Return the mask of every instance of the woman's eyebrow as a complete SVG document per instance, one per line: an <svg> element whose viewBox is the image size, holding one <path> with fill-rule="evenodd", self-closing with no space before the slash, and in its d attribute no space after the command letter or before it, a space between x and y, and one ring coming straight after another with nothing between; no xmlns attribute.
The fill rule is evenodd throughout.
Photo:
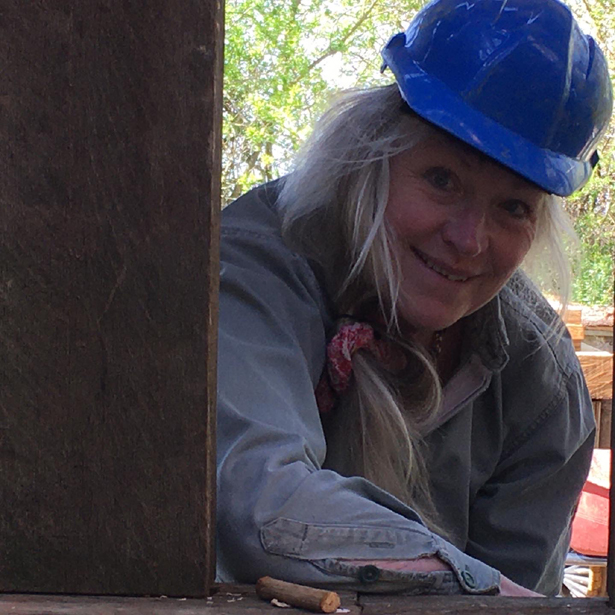
<svg viewBox="0 0 615 615"><path fill-rule="evenodd" d="M474 160L480 166L487 164L492 164L504 170L513 177L512 188L522 190L535 190L539 192L544 192L541 188L509 168L476 149L470 145L458 139L446 137L451 150L457 150L459 160L468 168L472 168Z"/></svg>
<svg viewBox="0 0 615 615"><path fill-rule="evenodd" d="M474 165L474 161L482 166L486 162L493 162L490 158L470 145L450 135L443 134L439 136L439 141L449 152L452 155L462 163L466 167L471 169Z"/></svg>

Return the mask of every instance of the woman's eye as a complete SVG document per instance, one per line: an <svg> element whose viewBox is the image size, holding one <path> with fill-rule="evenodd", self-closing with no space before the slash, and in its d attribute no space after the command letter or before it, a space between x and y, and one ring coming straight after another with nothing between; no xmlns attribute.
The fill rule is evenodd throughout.
<svg viewBox="0 0 615 615"><path fill-rule="evenodd" d="M502 204L503 209L509 214L513 217L519 219L523 219L530 218L533 210L529 204L523 201L517 200L510 200L512 201L507 201Z"/></svg>
<svg viewBox="0 0 615 615"><path fill-rule="evenodd" d="M454 174L449 169L442 167L435 167L427 170L422 176L434 187L440 190L451 190L455 187Z"/></svg>

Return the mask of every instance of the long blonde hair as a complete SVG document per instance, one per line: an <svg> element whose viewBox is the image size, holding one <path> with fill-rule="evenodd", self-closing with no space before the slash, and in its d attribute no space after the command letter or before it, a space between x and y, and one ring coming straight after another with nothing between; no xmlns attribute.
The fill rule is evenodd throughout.
<svg viewBox="0 0 615 615"><path fill-rule="evenodd" d="M412 506L433 529L439 530L438 518L431 499L424 459L420 449L420 427L437 412L441 402L441 385L429 350L401 338L395 307L399 296L400 272L394 249L394 238L384 216L388 199L390 158L412 148L435 130L410 111L402 99L396 86L350 91L338 97L322 118L296 159L294 170L284 180L279 199L283 218L283 232L286 240L322 268L328 291L339 314L360 314L367 305L375 306L384 319L381 335L403 348L408 360L404 371L393 376L368 353L360 351L353 357L353 384L341 398L334 417L323 422L329 441L343 434L345 448L353 459L350 467L338 468L336 449L326 456L334 468L365 477ZM565 280L565 260L560 238L561 216L556 202L549 197L538 222L536 244L541 246L545 243L554 248L556 277Z"/></svg>

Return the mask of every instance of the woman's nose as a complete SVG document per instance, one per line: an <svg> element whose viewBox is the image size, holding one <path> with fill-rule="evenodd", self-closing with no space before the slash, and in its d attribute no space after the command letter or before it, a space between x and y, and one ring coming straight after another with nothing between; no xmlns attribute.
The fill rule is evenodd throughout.
<svg viewBox="0 0 615 615"><path fill-rule="evenodd" d="M444 228L443 234L445 242L455 248L461 255L469 257L476 257L488 247L488 231L485 213L474 208L468 207L459 211L449 219Z"/></svg>

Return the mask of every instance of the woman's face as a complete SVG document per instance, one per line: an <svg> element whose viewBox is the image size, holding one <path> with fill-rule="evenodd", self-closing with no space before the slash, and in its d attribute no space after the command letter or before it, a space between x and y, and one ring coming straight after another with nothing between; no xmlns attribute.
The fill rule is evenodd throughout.
<svg viewBox="0 0 615 615"><path fill-rule="evenodd" d="M390 193L385 218L397 239L396 248L401 268L401 290L398 305L398 314L404 324L417 333L443 329L477 310L495 296L520 264L530 248L535 235L537 218L544 199L543 191L469 147L440 133L429 137L413 149L395 156L391 161Z"/></svg>

